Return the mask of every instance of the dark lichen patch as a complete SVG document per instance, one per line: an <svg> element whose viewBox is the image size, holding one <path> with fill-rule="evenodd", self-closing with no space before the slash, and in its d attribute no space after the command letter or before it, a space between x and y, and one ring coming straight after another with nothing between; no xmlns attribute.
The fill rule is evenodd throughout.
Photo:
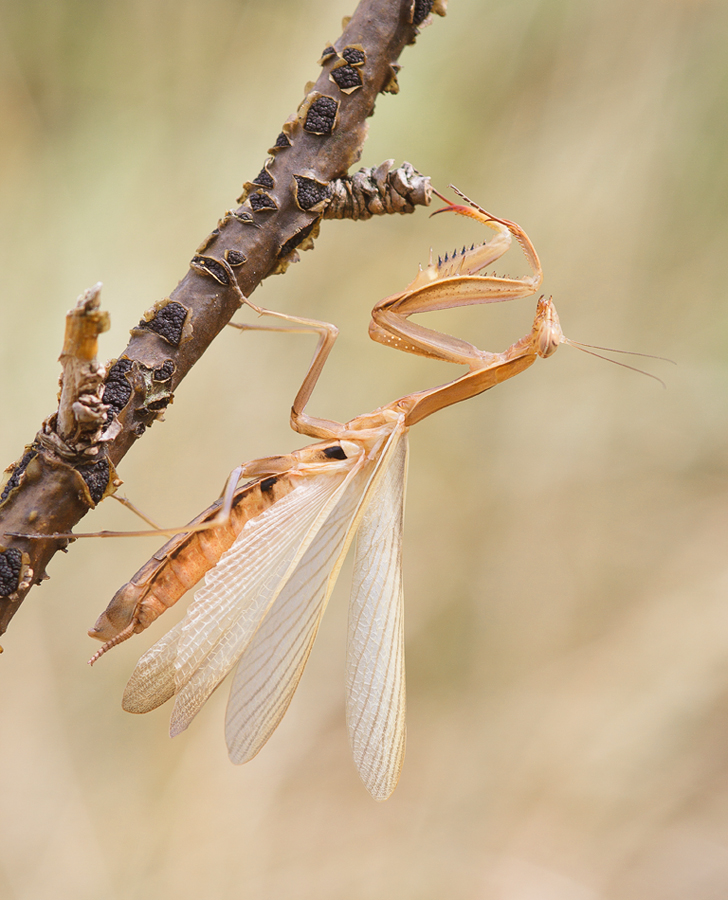
<svg viewBox="0 0 728 900"><path fill-rule="evenodd" d="M337 56L336 48L332 45L328 45L323 51L319 60L319 64L324 65L327 61L333 57Z"/></svg>
<svg viewBox="0 0 728 900"><path fill-rule="evenodd" d="M310 105L307 111L303 127L305 131L313 134L324 135L328 135L332 133L335 127L338 108L338 102L333 98L324 95L316 97Z"/></svg>
<svg viewBox="0 0 728 900"><path fill-rule="evenodd" d="M232 213L233 217L242 224L247 225L251 225L255 226L254 218L251 213L245 210L239 210Z"/></svg>
<svg viewBox="0 0 728 900"><path fill-rule="evenodd" d="M125 376L132 366L132 360L123 358L116 361L109 370L106 379L106 383L101 401L110 408L107 413L107 422L117 416L130 400L132 393L132 388Z"/></svg>
<svg viewBox="0 0 728 900"><path fill-rule="evenodd" d="M274 153L283 149L286 149L292 146L291 142L289 138L285 132L281 131L277 137L273 147L269 149L269 152Z"/></svg>
<svg viewBox="0 0 728 900"><path fill-rule="evenodd" d="M243 189L236 202L243 204L251 194L263 189L270 190L274 188L275 184L275 180L268 170L268 166L273 160L269 159L258 175L251 181L246 181L243 186Z"/></svg>
<svg viewBox="0 0 728 900"><path fill-rule="evenodd" d="M32 448L25 451L19 463L13 464L11 473L0 494L0 503L4 502L8 496L20 483L21 477L31 461L38 453L37 449Z"/></svg>
<svg viewBox="0 0 728 900"><path fill-rule="evenodd" d="M252 183L270 189L274 187L275 183L273 178L265 166L253 180Z"/></svg>
<svg viewBox="0 0 728 900"><path fill-rule="evenodd" d="M342 61L342 64L338 64L333 67L329 77L338 86L342 93L349 94L361 87L363 83L362 77L358 69Z"/></svg>
<svg viewBox="0 0 728 900"><path fill-rule="evenodd" d="M170 380L175 370L175 364L172 359L167 359L161 366L154 369L152 375L154 382L166 382Z"/></svg>
<svg viewBox="0 0 728 900"><path fill-rule="evenodd" d="M366 61L366 53L361 45L351 45L344 48L341 55L343 59L351 66L362 66Z"/></svg>
<svg viewBox="0 0 728 900"><path fill-rule="evenodd" d="M194 256L190 264L192 268L201 273L210 275L221 284L225 286L229 286L230 282L227 269L217 260L211 257L203 256Z"/></svg>
<svg viewBox="0 0 728 900"><path fill-rule="evenodd" d="M304 243L319 226L320 220L317 219L300 229L282 245L278 253L278 258L283 259L291 254L295 250ZM311 239L311 247L314 241Z"/></svg>
<svg viewBox="0 0 728 900"><path fill-rule="evenodd" d="M433 4L433 0L413 0L412 22L416 27L423 23L432 10Z"/></svg>
<svg viewBox="0 0 728 900"><path fill-rule="evenodd" d="M272 476L262 480L260 483L260 487L261 491L266 492L270 491L274 486L277 482L278 478L277 476Z"/></svg>
<svg viewBox="0 0 728 900"><path fill-rule="evenodd" d="M339 444L338 445L325 448L323 452L325 457L330 459L343 460L348 459L343 449Z"/></svg>
<svg viewBox="0 0 728 900"><path fill-rule="evenodd" d="M149 320L142 319L136 329L150 330L173 346L178 347L182 339L184 326L189 310L179 302L170 300L158 308ZM197 257L201 260L205 257Z"/></svg>
<svg viewBox="0 0 728 900"><path fill-rule="evenodd" d="M156 399L148 401L145 405L145 409L152 411L150 412L158 413L164 410L168 406L172 399L172 394L167 394L162 396L161 396Z"/></svg>
<svg viewBox="0 0 728 900"><path fill-rule="evenodd" d="M277 209L277 205L271 196L264 192L257 192L249 196L248 201L252 209L257 212L266 211L272 211Z"/></svg>
<svg viewBox="0 0 728 900"><path fill-rule="evenodd" d="M247 257L242 252L235 249L229 249L225 251L225 259L231 267L236 267L241 265L247 261Z"/></svg>
<svg viewBox="0 0 728 900"><path fill-rule="evenodd" d="M144 416L143 421L145 425L150 425L156 420L162 419L161 413L173 399L170 381L174 366L170 369L163 365L161 369L149 367L139 361L135 361L133 375L131 379L135 392L139 399L137 407L137 413ZM161 374L169 376L165 378L157 377Z"/></svg>
<svg viewBox="0 0 728 900"><path fill-rule="evenodd" d="M22 571L23 555L21 551L16 548L11 548L0 552L0 596L7 597L15 593L19 586Z"/></svg>
<svg viewBox="0 0 728 900"><path fill-rule="evenodd" d="M296 174L294 175L295 187L294 193L297 204L303 211L320 211L328 201L330 194L330 190L329 185L312 178Z"/></svg>
<svg viewBox="0 0 728 900"><path fill-rule="evenodd" d="M89 465L77 467L76 470L85 482L94 505L98 504L103 498L109 486L111 472L108 460L103 459L96 463Z"/></svg>

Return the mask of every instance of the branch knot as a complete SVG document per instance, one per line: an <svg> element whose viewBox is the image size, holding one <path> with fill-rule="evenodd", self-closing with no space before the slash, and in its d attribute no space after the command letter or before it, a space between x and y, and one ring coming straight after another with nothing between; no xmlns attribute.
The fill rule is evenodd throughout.
<svg viewBox="0 0 728 900"><path fill-rule="evenodd" d="M352 176L334 180L330 184L331 198L324 214L325 219L368 219L375 215L395 213L412 213L417 205L429 206L432 190L429 177L421 175L411 164L405 161L400 167L392 170L393 160L386 160L376 168L362 168Z"/></svg>

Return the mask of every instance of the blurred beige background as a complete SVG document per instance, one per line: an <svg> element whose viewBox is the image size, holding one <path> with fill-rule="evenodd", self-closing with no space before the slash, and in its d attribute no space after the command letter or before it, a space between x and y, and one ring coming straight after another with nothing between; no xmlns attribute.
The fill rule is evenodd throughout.
<svg viewBox="0 0 728 900"><path fill-rule="evenodd" d="M343 709L343 658L349 569L344 570L300 690L280 729L256 760L242 769L228 764L222 732L226 687L215 695L186 734L170 742L165 709L138 719L120 710L122 688L139 654L171 625L171 617L89 669L87 629L115 591L161 543L155 539L88 541L51 563L51 581L33 593L3 639L0 673L0 895L11 900L158 900L219 897L313 900L645 900L714 900L728 896L728 316L725 281L728 228L728 5L718 0L451 0L450 11L404 53L400 95L380 97L361 163L408 159L443 189L452 181L489 209L523 224L538 249L567 334L582 341L670 356L679 366L647 361L669 387L566 348L510 383L424 422L413 431L405 544L409 748L401 784L387 804L374 804L358 780L347 748ZM353 2L209 0L0 0L0 461L13 461L54 405L64 313L86 287L101 279L114 327L101 343L104 357L118 354L142 311L174 287L199 242L255 172ZM127 494L168 525L185 521L213 500L236 462L301 446L287 424L288 409L312 350L308 338L224 333L179 392L172 408L121 466ZM439 364L394 353L366 339L369 308L380 298L405 286L428 254L483 237L474 225L419 212L408 218L325 225L315 251L255 294L256 303L337 322L342 334L310 409L344 420L457 373ZM506 308L465 310L436 320L488 349L502 349L530 328L532 301ZM90 528L135 526L123 510L103 508L85 520ZM501 268L519 274L525 263L513 250Z"/></svg>

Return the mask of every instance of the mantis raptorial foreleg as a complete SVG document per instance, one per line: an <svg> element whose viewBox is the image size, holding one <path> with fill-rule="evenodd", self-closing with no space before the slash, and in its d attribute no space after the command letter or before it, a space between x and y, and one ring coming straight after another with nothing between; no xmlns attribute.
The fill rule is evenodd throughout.
<svg viewBox="0 0 728 900"><path fill-rule="evenodd" d="M373 309L369 335L374 340L397 349L434 359L469 365L483 355L472 344L408 321L409 315L484 303L498 302L525 297L535 293L542 282L543 274L538 256L529 238L517 224L495 217L461 195L470 205L466 206L449 203L435 214L449 211L472 218L497 232L496 236L483 244L459 251L434 263L432 259L405 290L379 302ZM510 247L512 235L516 237L532 269L532 274L517 279L477 273L501 257Z"/></svg>
<svg viewBox="0 0 728 900"><path fill-rule="evenodd" d="M461 194L469 206L450 204L436 213L452 212L472 218L495 231L497 235L484 244L455 252L451 257L430 262L405 291L382 300L373 308L369 334L373 340L401 350L434 359L468 366L470 372L450 383L410 397L407 424L412 424L443 407L475 395L529 367L537 356L549 356L563 338L555 310L549 301L540 300L537 315L538 328L503 354L495 354L481 350L468 342L409 321L411 315L476 304L498 302L529 296L539 288L543 277L540 261L531 241L521 227L511 221L495 217ZM517 279L478 273L503 255L511 245L511 235L517 239L532 270L532 274Z"/></svg>

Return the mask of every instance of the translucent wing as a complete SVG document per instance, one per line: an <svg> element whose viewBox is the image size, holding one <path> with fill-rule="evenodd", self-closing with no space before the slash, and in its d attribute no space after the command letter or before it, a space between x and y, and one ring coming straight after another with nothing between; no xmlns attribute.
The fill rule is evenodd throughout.
<svg viewBox="0 0 728 900"><path fill-rule="evenodd" d="M335 582L348 545L352 523L366 486L367 473L360 472L321 528L240 660L234 677L226 714L226 740L231 761L237 764L246 762L258 753L279 723L293 696L312 646L331 590Z"/></svg>
<svg viewBox="0 0 728 900"><path fill-rule="evenodd" d="M141 658L131 677L124 695L123 705L128 711L147 712L177 693L170 731L173 735L184 729L214 689L230 670L251 638L353 474L362 465L360 460L343 461L325 472L302 478L300 485L245 525L233 546L222 557L216 567L207 573L204 587L199 590L184 619Z"/></svg>
<svg viewBox="0 0 728 900"><path fill-rule="evenodd" d="M226 718L226 738L231 761L237 764L246 762L256 755L276 728L290 703L301 676L316 636L319 624L348 548L378 477L380 467L386 464L393 446L399 441L404 426L399 423L379 452L352 477L340 499L308 548L291 579L286 585L240 660L231 689Z"/></svg>
<svg viewBox="0 0 728 900"><path fill-rule="evenodd" d="M157 708L175 694L174 663L177 651L177 646L182 629L182 621L167 633L140 658L125 689L122 701L123 710L133 713L145 713Z"/></svg>
<svg viewBox="0 0 728 900"><path fill-rule="evenodd" d="M404 757L405 743L405 681L401 549L407 465L407 439L405 431L392 449L387 467L383 466L374 485L358 531L352 592L349 611L349 627L347 651L347 722L352 753L362 781L375 799L384 800L392 793L398 781Z"/></svg>

